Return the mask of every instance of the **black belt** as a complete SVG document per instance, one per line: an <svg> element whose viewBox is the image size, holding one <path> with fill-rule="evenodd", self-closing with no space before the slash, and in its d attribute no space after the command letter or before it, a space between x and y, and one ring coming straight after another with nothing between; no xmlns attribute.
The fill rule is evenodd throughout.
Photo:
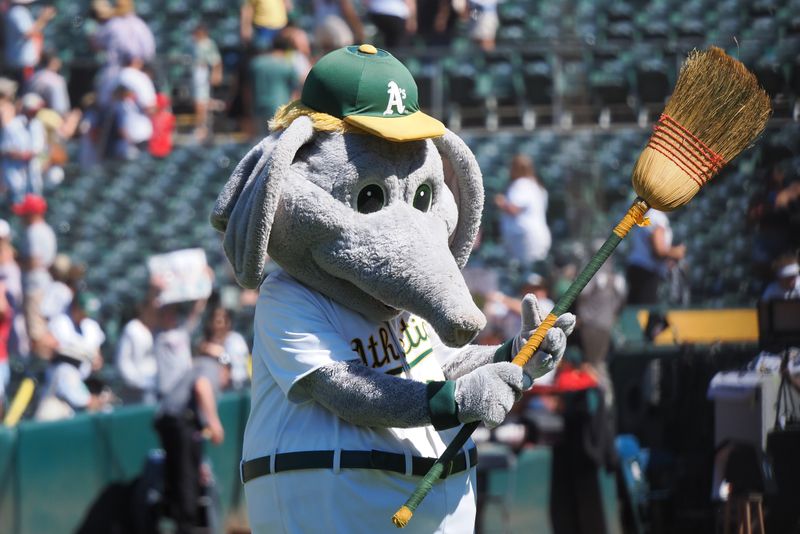
<svg viewBox="0 0 800 534"><path fill-rule="evenodd" d="M265 456L246 461L241 464L241 479L244 484L257 477L285 471L308 469L330 469L334 467L334 450L311 451L279 453L275 456L274 472L271 468L271 456ZM375 450L363 451L341 450L339 467L343 469L376 469L406 474L406 455ZM473 448L468 451L469 464L463 451L446 467L440 478L446 479L448 475L458 473L475 466L478 461L477 449ZM423 477L437 460L432 458L411 456L411 475Z"/></svg>

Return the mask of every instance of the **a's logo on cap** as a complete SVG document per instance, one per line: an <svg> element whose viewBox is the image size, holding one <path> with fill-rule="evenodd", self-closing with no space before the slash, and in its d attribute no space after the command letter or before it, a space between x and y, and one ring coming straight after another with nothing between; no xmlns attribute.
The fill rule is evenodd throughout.
<svg viewBox="0 0 800 534"><path fill-rule="evenodd" d="M401 115L405 113L405 108L403 101L406 97L406 90L399 87L395 81L388 81L388 90L389 98L386 110L384 111L383 115L390 115L394 114L393 107L396 108L397 113Z"/></svg>

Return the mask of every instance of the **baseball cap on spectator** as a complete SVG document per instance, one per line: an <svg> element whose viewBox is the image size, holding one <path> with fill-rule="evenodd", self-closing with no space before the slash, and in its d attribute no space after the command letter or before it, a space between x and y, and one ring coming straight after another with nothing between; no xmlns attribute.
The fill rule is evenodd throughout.
<svg viewBox="0 0 800 534"><path fill-rule="evenodd" d="M13 205L12 208L13 213L19 216L32 215L41 215L47 212L47 203L44 198L36 194L28 193L21 202Z"/></svg>
<svg viewBox="0 0 800 534"><path fill-rule="evenodd" d="M45 103L41 96L35 93L27 93L22 97L21 101L22 109L26 111L37 111L41 109L45 106Z"/></svg>
<svg viewBox="0 0 800 534"><path fill-rule="evenodd" d="M525 279L525 285L533 287L541 287L545 286L545 280L543 276L539 274L534 272L529 274Z"/></svg>
<svg viewBox="0 0 800 534"><path fill-rule="evenodd" d="M778 270L776 274L778 278L791 278L800 275L800 265L796 262L781 266Z"/></svg>
<svg viewBox="0 0 800 534"><path fill-rule="evenodd" d="M8 239L11 235L11 228L8 222L4 219L0 219L0 239Z"/></svg>

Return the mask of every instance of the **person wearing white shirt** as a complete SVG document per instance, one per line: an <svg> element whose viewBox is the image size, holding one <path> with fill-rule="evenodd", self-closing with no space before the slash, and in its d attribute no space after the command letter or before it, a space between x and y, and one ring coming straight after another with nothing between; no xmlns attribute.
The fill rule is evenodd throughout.
<svg viewBox="0 0 800 534"><path fill-rule="evenodd" d="M95 396L90 393L84 382L91 372L100 369L104 363L99 349L105 340L105 335L99 324L91 317L99 308L99 301L92 294L84 292L76 295L67 312L60 314L49 321L49 329L57 343L54 357L47 372L44 389L44 393L36 414L37 420L51 420L69 418L77 412L87 410L92 411L101 409L109 401L105 395Z"/></svg>
<svg viewBox="0 0 800 534"><path fill-rule="evenodd" d="M41 96L47 107L53 110L63 117L70 111L71 107L66 81L63 76L59 73L62 63L58 56L51 52L47 52L42 55L41 67L28 82L28 90Z"/></svg>
<svg viewBox="0 0 800 534"><path fill-rule="evenodd" d="M384 47L390 49L405 45L409 35L416 32L416 0L367 0L366 5L370 21L376 26L384 41Z"/></svg>
<svg viewBox="0 0 800 534"><path fill-rule="evenodd" d="M129 58L125 67L120 70L116 83L117 87L123 87L132 92L136 103L143 112L147 112L155 107L156 103L156 94L155 87L152 80L143 70L144 64L142 60L137 58Z"/></svg>
<svg viewBox="0 0 800 534"><path fill-rule="evenodd" d="M11 197L12 202L20 202L26 193L42 194L42 156L46 149L46 133L43 125L36 117L36 113L44 106L44 101L37 95L33 93L27 93L21 100L20 112L3 127L0 137L1 170Z"/></svg>
<svg viewBox="0 0 800 534"><path fill-rule="evenodd" d="M19 82L25 81L39 61L42 45L42 32L49 22L56 15L56 10L51 6L44 7L40 12L38 18L34 19L29 9L22 4L30 4L34 0L12 0L12 5L5 15L5 58L8 66L19 71Z"/></svg>
<svg viewBox="0 0 800 534"><path fill-rule="evenodd" d="M546 215L548 204L548 193L535 171L533 161L525 155L519 154L512 159L510 171L511 182L505 195L499 193L495 198L495 204L501 211L501 237L509 257L514 259L524 267L529 267L531 263L542 260L547 256L551 245L551 233L546 220Z"/></svg>
<svg viewBox="0 0 800 534"><path fill-rule="evenodd" d="M128 322L123 329L118 345L116 355L116 364L125 385L130 392L128 396L132 402L155 402L155 397L157 366L154 350L153 335L151 329L139 316Z"/></svg>

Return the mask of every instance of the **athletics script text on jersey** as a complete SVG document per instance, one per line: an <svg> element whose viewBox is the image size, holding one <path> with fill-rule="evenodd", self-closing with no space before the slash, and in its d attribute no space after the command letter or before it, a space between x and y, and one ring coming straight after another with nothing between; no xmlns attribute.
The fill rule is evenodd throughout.
<svg viewBox="0 0 800 534"><path fill-rule="evenodd" d="M381 370L389 374L400 374L403 370L403 354L410 370L432 355L433 349L429 333L430 325L418 317L411 315L408 319L400 318L396 320L398 327L393 334L390 330L394 324L386 323L375 331L366 339L356 337L352 339L350 343L353 350L365 365ZM400 348L395 344L399 340Z"/></svg>

